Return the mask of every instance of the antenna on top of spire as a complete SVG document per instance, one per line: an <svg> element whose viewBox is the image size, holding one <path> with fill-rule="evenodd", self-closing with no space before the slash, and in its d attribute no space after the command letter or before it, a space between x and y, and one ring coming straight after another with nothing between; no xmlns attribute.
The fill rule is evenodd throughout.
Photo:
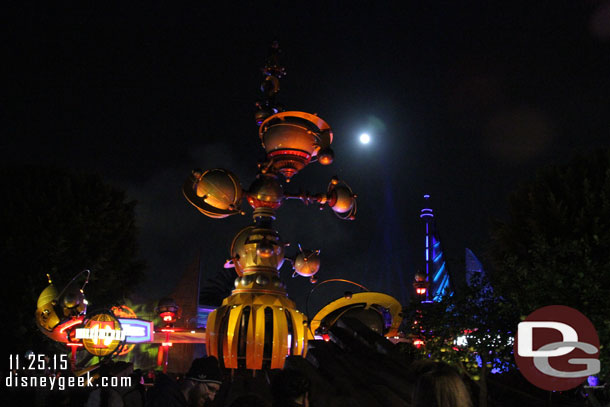
<svg viewBox="0 0 610 407"><path fill-rule="evenodd" d="M263 121L272 115L285 110L276 102L276 96L280 89L279 79L285 76L285 68L279 63L279 59L281 51L278 41L274 40L270 46L264 67L261 70L264 76L263 82L261 83L260 90L263 95L263 99L256 102L257 111L255 114L256 126L260 126Z"/></svg>

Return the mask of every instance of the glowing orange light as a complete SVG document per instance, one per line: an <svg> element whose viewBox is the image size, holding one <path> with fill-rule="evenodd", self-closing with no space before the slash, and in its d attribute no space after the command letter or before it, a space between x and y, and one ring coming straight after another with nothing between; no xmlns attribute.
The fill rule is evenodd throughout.
<svg viewBox="0 0 610 407"><path fill-rule="evenodd" d="M417 347L418 348L419 348L424 345L424 341L419 339L417 339L413 341L413 345Z"/></svg>
<svg viewBox="0 0 610 407"><path fill-rule="evenodd" d="M172 347L173 345L173 343L171 342L164 342L163 341L162 346Z"/></svg>
<svg viewBox="0 0 610 407"><path fill-rule="evenodd" d="M175 330L173 329L162 328L161 331L162 332L175 332Z"/></svg>
<svg viewBox="0 0 610 407"><path fill-rule="evenodd" d="M110 354L116 350L116 349L125 338L125 332L120 327L120 323L112 314L103 312L93 316L86 322L83 328L77 328L75 331L75 339L83 339L84 348L90 353L96 356L105 356Z"/></svg>
<svg viewBox="0 0 610 407"><path fill-rule="evenodd" d="M425 294L427 290L425 289L427 288L421 287L419 288L417 288L416 291L417 294L421 295Z"/></svg>
<svg viewBox="0 0 610 407"><path fill-rule="evenodd" d="M84 345L81 343L68 343L65 345L72 347L79 347Z"/></svg>
<svg viewBox="0 0 610 407"><path fill-rule="evenodd" d="M111 310L116 317L127 318L134 318L134 319L138 318L137 314L133 311L134 310L126 305L122 305L120 306L115 306L111 308Z"/></svg>

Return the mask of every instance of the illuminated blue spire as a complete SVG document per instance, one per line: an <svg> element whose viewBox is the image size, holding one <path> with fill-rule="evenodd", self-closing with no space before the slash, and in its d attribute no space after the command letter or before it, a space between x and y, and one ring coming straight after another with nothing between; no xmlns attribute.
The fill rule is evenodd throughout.
<svg viewBox="0 0 610 407"><path fill-rule="evenodd" d="M433 210L430 204L430 195L424 195L425 203L424 207L420 213L420 218L424 224L425 228L425 268L426 280L428 287L425 298L422 302L439 301L444 294L452 294L449 274L447 270L446 263L442 249L441 243L436 230L436 224Z"/></svg>

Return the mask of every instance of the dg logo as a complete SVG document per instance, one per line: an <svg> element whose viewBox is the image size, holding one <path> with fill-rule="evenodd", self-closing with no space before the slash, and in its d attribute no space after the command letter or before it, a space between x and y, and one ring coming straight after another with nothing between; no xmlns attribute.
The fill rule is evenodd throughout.
<svg viewBox="0 0 610 407"><path fill-rule="evenodd" d="M519 323L514 345L514 354L516 363L523 376L534 385L545 390L556 391L561 391L574 388L581 384L588 376L597 374L600 370L599 353L599 338L593 325L587 317L575 309L560 305L553 305L541 308L530 314L523 322Z"/></svg>

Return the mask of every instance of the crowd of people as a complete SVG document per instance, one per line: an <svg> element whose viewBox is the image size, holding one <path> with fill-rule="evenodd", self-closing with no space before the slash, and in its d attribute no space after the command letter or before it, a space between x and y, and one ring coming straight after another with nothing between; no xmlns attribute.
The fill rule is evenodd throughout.
<svg viewBox="0 0 610 407"><path fill-rule="evenodd" d="M101 367L97 373L97 381L104 377L130 377L129 385L122 387L96 387L91 391L69 391L46 395L43 399L39 398L33 405L48 405L102 407L208 407L212 406L243 407L316 407L315 400L321 399L306 372L292 368L268 372L258 383L246 388L238 386L233 377L224 375L216 358L211 356L195 359L187 373L179 375L151 371L143 372L138 370L134 371L131 363L121 362L111 363ZM411 364L409 371L405 372L405 386L410 388L411 400L404 400L404 406L421 407L473 407L468 389L461 377L456 370L446 364L429 361L418 361ZM348 394L332 398L329 403L333 406L362 405Z"/></svg>
<svg viewBox="0 0 610 407"><path fill-rule="evenodd" d="M270 379L270 391L271 399L264 397L262 392L248 392L230 397L226 391L223 395L223 400L219 401L217 397L225 381L216 357L205 357L194 360L188 372L180 378L161 373L157 373L153 384L138 398L123 398L123 402L109 398L105 400L89 398L87 407L108 406L141 407L201 407L218 406L241 407L315 407L311 401L312 385L307 375L298 370L290 369L274 372ZM473 407L468 389L461 377L455 369L444 363L428 361L420 361L412 364L410 371L405 373L406 384L412 388L412 400L405 400L405 406L420 407Z"/></svg>

